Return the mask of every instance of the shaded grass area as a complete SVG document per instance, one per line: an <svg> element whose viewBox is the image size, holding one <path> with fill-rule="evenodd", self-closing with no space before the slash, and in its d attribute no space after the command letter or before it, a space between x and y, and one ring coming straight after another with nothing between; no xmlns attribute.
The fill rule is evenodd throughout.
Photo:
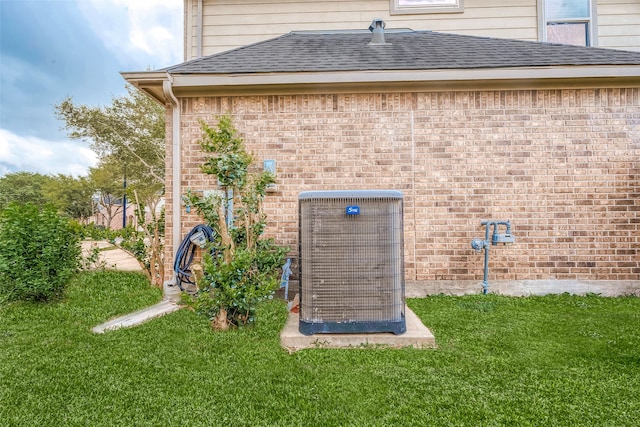
<svg viewBox="0 0 640 427"><path fill-rule="evenodd" d="M493 295L458 297L439 296L409 300L409 305L437 337L438 350L361 348L344 350L312 349L290 355L279 346L279 332L287 318L284 303L273 300L261 306L256 326L227 332L211 332L206 320L185 309L135 328L94 335L89 329L108 319L158 302L160 291L150 288L144 275L118 272L97 272L82 275L70 288L65 301L47 305L18 303L0 308L0 425L11 425L367 425L636 425L640 416L640 299L563 296L512 298Z"/></svg>

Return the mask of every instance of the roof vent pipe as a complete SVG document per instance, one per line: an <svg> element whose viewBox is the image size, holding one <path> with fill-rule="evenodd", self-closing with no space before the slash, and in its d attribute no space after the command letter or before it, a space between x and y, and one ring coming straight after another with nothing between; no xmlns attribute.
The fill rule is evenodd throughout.
<svg viewBox="0 0 640 427"><path fill-rule="evenodd" d="M378 45L382 45L387 44L385 41L384 31L385 25L384 21L381 19L374 19L370 25L369 29L372 33L371 42L368 44Z"/></svg>

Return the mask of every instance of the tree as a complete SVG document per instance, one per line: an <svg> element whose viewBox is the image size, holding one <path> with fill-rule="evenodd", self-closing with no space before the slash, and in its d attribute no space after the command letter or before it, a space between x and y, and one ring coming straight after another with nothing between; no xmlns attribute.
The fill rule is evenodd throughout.
<svg viewBox="0 0 640 427"><path fill-rule="evenodd" d="M10 173L0 178L0 210L12 202L20 204L31 203L38 206L43 206L46 202L43 192L43 187L51 178L47 176L36 173L24 172L18 172L14 173Z"/></svg>
<svg viewBox="0 0 640 427"><path fill-rule="evenodd" d="M110 161L119 162L127 167L127 177L134 181L161 188L164 183L165 153L165 130L164 107L128 84L127 95L113 98L111 106L105 107L95 107L74 104L73 99L68 97L55 107L57 116L64 121L69 138L85 140L89 142L100 158L110 157Z"/></svg>
<svg viewBox="0 0 640 427"><path fill-rule="evenodd" d="M144 224L140 227L142 234L142 242L148 242L144 257L141 261L145 268L151 281L160 286L164 282L163 259L163 242L162 238L164 230L164 210L159 212L157 203L150 206L146 206L142 203L137 191L134 189L133 194L136 208L135 212L139 224ZM151 219L147 219L147 208L150 218Z"/></svg>
<svg viewBox="0 0 640 427"><path fill-rule="evenodd" d="M106 223L106 227L109 228L113 219L122 212L123 207L122 200L124 194L123 183L124 175L122 165L115 161L109 157L103 157L97 166L89 169L89 178L92 183L94 191L97 212L104 217Z"/></svg>
<svg viewBox="0 0 640 427"><path fill-rule="evenodd" d="M75 177L68 175L59 174L48 178L42 187L42 192L46 200L51 204L57 208L60 213L68 217L82 222L91 216L93 212L92 196L94 192L93 186L90 180L85 177Z"/></svg>
<svg viewBox="0 0 640 427"><path fill-rule="evenodd" d="M76 219L82 222L92 214L92 198L93 190L92 184L87 177L76 177L60 174L56 176L25 172L15 172L0 178L0 210L10 203L23 205L30 203L36 206L42 206L50 204L56 207L59 213L69 218Z"/></svg>
<svg viewBox="0 0 640 427"><path fill-rule="evenodd" d="M88 141L101 160L99 166L91 170L90 176L97 184L101 197L100 202L106 209L109 223L118 210L122 211L123 182L126 176L128 200L136 199L139 207L148 207L152 213L151 219L146 222L147 215L137 215L140 220L146 221L138 224L142 227L142 237L141 241L146 245L146 252L143 256L136 251L136 256L146 270L152 282L160 286L163 281L162 255L161 222L155 215L157 206L163 194L165 163L165 123L164 108L145 94L128 85L126 95L113 98L110 106L96 107L75 104L70 96L54 107L57 115L63 122L70 138ZM148 238L147 232L154 238Z"/></svg>
<svg viewBox="0 0 640 427"><path fill-rule="evenodd" d="M243 140L238 134L229 117L223 115L215 128L203 123L204 136L201 145L204 151L210 155L202 167L203 173L215 176L219 184L219 193L202 198L189 192L186 197L187 204L193 205L215 231L216 238L212 252L203 257L203 274L198 281L198 290L193 303L195 310L212 318L212 328L225 329L232 325L241 325L253 322L257 303L272 296L278 284L277 275L289 248L278 247L272 240L260 238L266 225L266 219L261 207L268 185L274 182L274 176L269 172L250 170L253 158L245 149Z"/></svg>

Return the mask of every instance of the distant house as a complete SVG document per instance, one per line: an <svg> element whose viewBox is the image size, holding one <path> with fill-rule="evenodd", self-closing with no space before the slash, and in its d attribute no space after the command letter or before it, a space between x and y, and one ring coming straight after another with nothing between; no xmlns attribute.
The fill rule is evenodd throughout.
<svg viewBox="0 0 640 427"><path fill-rule="evenodd" d="M301 17L315 16L314 31L294 31L224 52L203 56L162 70L122 73L126 80L167 105L166 259L171 259L182 237L199 219L180 205L180 196L188 189L213 189L217 184L201 175L200 120L215 124L216 116L229 113L257 160L276 160L277 190L267 195L265 206L269 221L268 234L292 248L297 248L297 197L300 191L326 189L396 189L404 193L405 280L421 292L479 292L484 259L470 247L471 239L484 236L483 219L510 219L517 244L492 250L490 276L495 291L512 293L524 288L533 292L602 292L610 295L640 291L640 167L640 52L458 34L473 32L473 25L485 25L475 33L492 35L507 26L515 39L551 38L550 26L569 25L552 36L560 37L576 24L585 30L586 43L640 49L637 35L626 39L605 35L617 27L599 12L618 10L612 3L588 3L589 19L551 22L537 15L544 7L532 1L509 1L490 7L487 2L452 0L417 2L396 0L357 2L286 2ZM280 10L284 3L268 2L249 13L244 2L187 2L187 59L196 51L212 51L210 31L234 31L240 41L273 30L265 10ZM410 22L422 26L436 24L458 33L415 31L391 24ZM367 28L378 15L387 20L382 43ZM237 22L240 16L254 25L218 28L212 21ZM338 15L342 24L350 17L351 30L334 31ZM640 16L640 6L627 4L630 15ZM204 11L226 11L225 17L206 15ZM516 13L524 16L509 25Z"/></svg>
<svg viewBox="0 0 640 427"><path fill-rule="evenodd" d="M121 230L125 225L129 227L138 228L138 214L136 211L139 207L127 199L126 204L126 218L123 218L124 205L122 196L114 196L106 194L94 193L92 200L92 214L88 221L98 226L113 230ZM144 207L144 215L146 221L151 221L153 217L152 213L149 207ZM164 206L164 199L161 198L156 208L156 217L158 217Z"/></svg>

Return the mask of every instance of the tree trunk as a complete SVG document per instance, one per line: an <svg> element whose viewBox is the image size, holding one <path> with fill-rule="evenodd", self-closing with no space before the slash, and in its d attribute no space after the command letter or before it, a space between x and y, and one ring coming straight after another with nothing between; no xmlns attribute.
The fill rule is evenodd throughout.
<svg viewBox="0 0 640 427"><path fill-rule="evenodd" d="M222 202L218 208L218 225L221 239L223 247L223 253L224 261L227 265L232 262L234 251L234 243L229 231L226 220L225 212L225 208Z"/></svg>
<svg viewBox="0 0 640 427"><path fill-rule="evenodd" d="M214 319L211 323L211 325L212 329L217 330L227 330L229 329L229 325L227 317L227 313L226 309L222 308L220 310Z"/></svg>

